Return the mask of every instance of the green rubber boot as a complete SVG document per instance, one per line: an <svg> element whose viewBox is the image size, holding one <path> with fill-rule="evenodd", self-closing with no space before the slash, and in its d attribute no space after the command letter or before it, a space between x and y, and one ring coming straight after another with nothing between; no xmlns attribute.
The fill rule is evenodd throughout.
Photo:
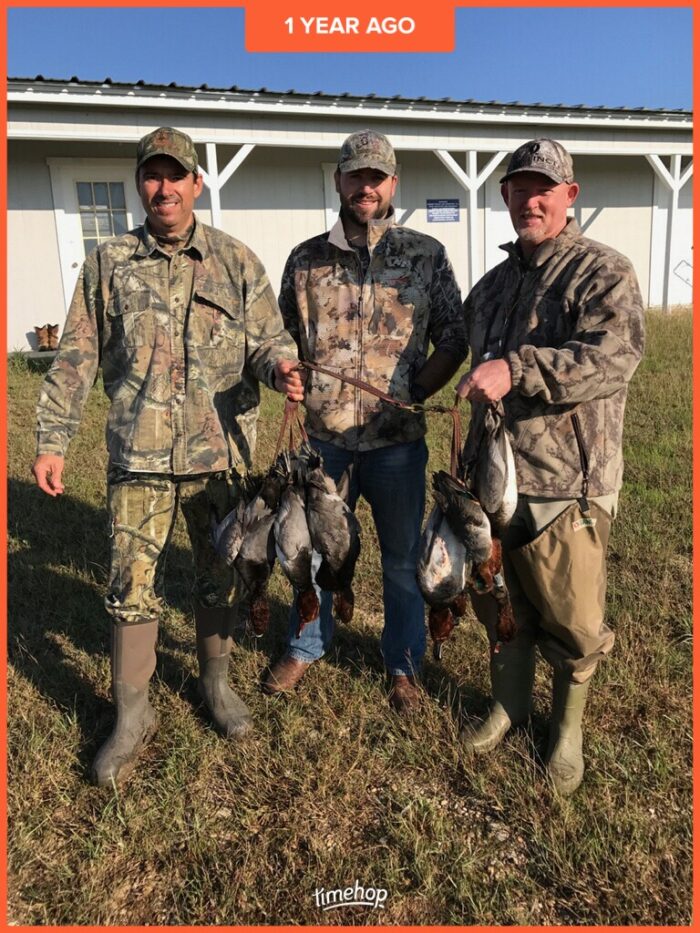
<svg viewBox="0 0 700 933"><path fill-rule="evenodd" d="M140 753L154 735L157 725L157 717L148 697L148 685L156 664L156 645L158 622L148 622L134 625L113 624L111 640L112 692L116 710L116 722L111 735L99 750L92 767L92 778L98 786L111 786L123 782L133 770Z"/></svg>
<svg viewBox="0 0 700 933"><path fill-rule="evenodd" d="M571 794L580 786L584 773L584 763L582 751L582 720L588 692L590 680L582 684L573 683L566 672L554 670L553 679L553 696L548 749L546 759L546 768L558 793L565 797Z"/></svg>
<svg viewBox="0 0 700 933"><path fill-rule="evenodd" d="M524 723L530 716L532 704L532 692L535 668L535 646L510 646L504 643L498 653L491 656L490 668L493 700L489 714L485 721L476 729L469 727L464 728L460 734L460 739L467 751L477 754L486 754L492 751L503 739L511 727Z"/></svg>
<svg viewBox="0 0 700 933"><path fill-rule="evenodd" d="M252 730L253 720L249 709L230 687L227 681L229 658L233 642L231 635L236 609L195 606L195 623L199 669L198 692L208 710L214 725L220 733L229 738L239 738Z"/></svg>

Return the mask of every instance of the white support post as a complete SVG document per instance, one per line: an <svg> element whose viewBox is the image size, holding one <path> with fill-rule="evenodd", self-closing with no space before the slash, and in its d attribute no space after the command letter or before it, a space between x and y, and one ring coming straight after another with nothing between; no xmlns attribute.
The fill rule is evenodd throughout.
<svg viewBox="0 0 700 933"><path fill-rule="evenodd" d="M236 154L219 174L216 143L206 143L207 160L207 170L200 169L210 193L212 225L221 229L221 190L228 181L255 147L252 143L242 145Z"/></svg>
<svg viewBox="0 0 700 933"><path fill-rule="evenodd" d="M669 190L670 194L666 231L665 260L664 264L662 306L664 312L668 311L669 305L670 278L674 241L675 220L677 216L680 191L692 174L693 165L692 161L681 173L681 155L671 155L671 171L668 170L658 155L652 154L645 156L656 174Z"/></svg>
<svg viewBox="0 0 700 933"><path fill-rule="evenodd" d="M207 167L207 172L202 172L206 184L210 192L211 216L212 226L221 229L221 211L220 188L218 168L216 143L206 143Z"/></svg>
<svg viewBox="0 0 700 933"><path fill-rule="evenodd" d="M467 192L468 226L468 250L469 262L468 291L473 287L483 271L483 268L477 269L478 240L478 191L500 163L505 155L505 151L496 152L479 174L477 170L477 150L468 150L465 155L465 172L447 150L434 150L435 154L459 183Z"/></svg>

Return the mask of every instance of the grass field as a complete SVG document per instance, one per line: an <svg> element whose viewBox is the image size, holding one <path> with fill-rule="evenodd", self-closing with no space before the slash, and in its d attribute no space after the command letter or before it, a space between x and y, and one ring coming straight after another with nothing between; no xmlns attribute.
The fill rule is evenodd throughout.
<svg viewBox="0 0 700 933"><path fill-rule="evenodd" d="M268 661L281 653L290 589L277 568L271 589L272 629L257 646L242 637L234 650L229 678L255 714L256 732L240 746L219 739L196 705L193 625L188 601L192 567L180 519L166 570L167 614L160 631L158 669L151 693L162 724L131 780L118 794L88 784L89 764L111 727L107 619L102 606L108 559L104 497L106 401L96 386L68 459L64 497L51 501L32 486L34 404L42 377L19 360L9 362L9 551L9 921L25 925L433 924L490 925L679 925L691 922L691 635L691 312L681 309L670 315L648 313L648 351L631 387L626 424L626 481L611 544L608 618L617 635L616 648L591 687L585 730L586 778L570 800L556 799L544 775L540 759L549 708L548 670L538 664L533 727L510 734L496 755L473 763L462 757L457 740L459 721L485 713L489 692L486 636L475 621L467 620L446 647L443 665L425 664L426 699L420 715L405 725L388 709L378 646L381 582L377 551L366 509L359 508L364 531L353 624L338 630L334 653L313 667L293 700L266 698L257 686ZM355 885L386 889L384 908L350 907L323 912L313 893ZM281 398L266 392L260 426L259 461L269 460L281 412ZM441 416L430 424L431 469L448 466L449 420Z"/></svg>

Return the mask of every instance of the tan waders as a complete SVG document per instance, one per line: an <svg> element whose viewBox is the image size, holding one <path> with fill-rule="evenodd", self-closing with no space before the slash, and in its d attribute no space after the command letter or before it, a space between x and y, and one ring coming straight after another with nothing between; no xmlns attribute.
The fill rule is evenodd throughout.
<svg viewBox="0 0 700 933"><path fill-rule="evenodd" d="M535 664L535 646L518 646L502 644L498 653L492 654L490 666L493 702L488 716L478 729L466 728L462 730L460 737L466 749L478 754L484 754L493 750L501 741L511 727L525 723L531 712Z"/></svg>
<svg viewBox="0 0 700 933"><path fill-rule="evenodd" d="M582 752L582 719L587 697L590 680L580 683L573 683L568 672L555 669L553 677L553 692L552 709L546 767L556 789L561 795L566 796L574 792L583 780L584 764Z"/></svg>
<svg viewBox="0 0 700 933"><path fill-rule="evenodd" d="M235 608L212 608L195 606L195 619L197 650L199 669L198 691L210 714L213 722L219 732L228 737L240 737L252 729L252 717L247 707L228 685L227 676L230 654L233 642L231 634L235 617Z"/></svg>
<svg viewBox="0 0 700 933"><path fill-rule="evenodd" d="M139 754L154 734L157 723L156 714L148 699L148 686L156 664L157 621L138 624L113 624L111 640L112 693L116 711L116 722L112 733L100 749L93 764L93 779L98 786L106 786L121 783L133 769Z"/></svg>

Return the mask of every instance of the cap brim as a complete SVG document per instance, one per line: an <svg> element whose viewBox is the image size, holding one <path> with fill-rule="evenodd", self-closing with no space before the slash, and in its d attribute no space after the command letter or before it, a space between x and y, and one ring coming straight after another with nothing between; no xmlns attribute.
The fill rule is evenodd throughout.
<svg viewBox="0 0 700 933"><path fill-rule="evenodd" d="M166 150L154 150L138 162L136 167L139 168L146 162L152 158L160 156L166 156L171 158L178 162L187 172L196 171L198 167L196 164L193 169L190 164L186 163L182 159L171 152Z"/></svg>
<svg viewBox="0 0 700 933"><path fill-rule="evenodd" d="M375 169L382 172L388 176L394 176L396 173L396 166L392 166L388 163L378 160L360 158L351 160L339 165L340 174L367 168Z"/></svg>
<svg viewBox="0 0 700 933"><path fill-rule="evenodd" d="M530 167L521 167L523 168L516 169L502 177L499 182L501 184L518 174L526 172L544 175L546 177L558 184L565 182L566 180L558 175L541 169Z"/></svg>

